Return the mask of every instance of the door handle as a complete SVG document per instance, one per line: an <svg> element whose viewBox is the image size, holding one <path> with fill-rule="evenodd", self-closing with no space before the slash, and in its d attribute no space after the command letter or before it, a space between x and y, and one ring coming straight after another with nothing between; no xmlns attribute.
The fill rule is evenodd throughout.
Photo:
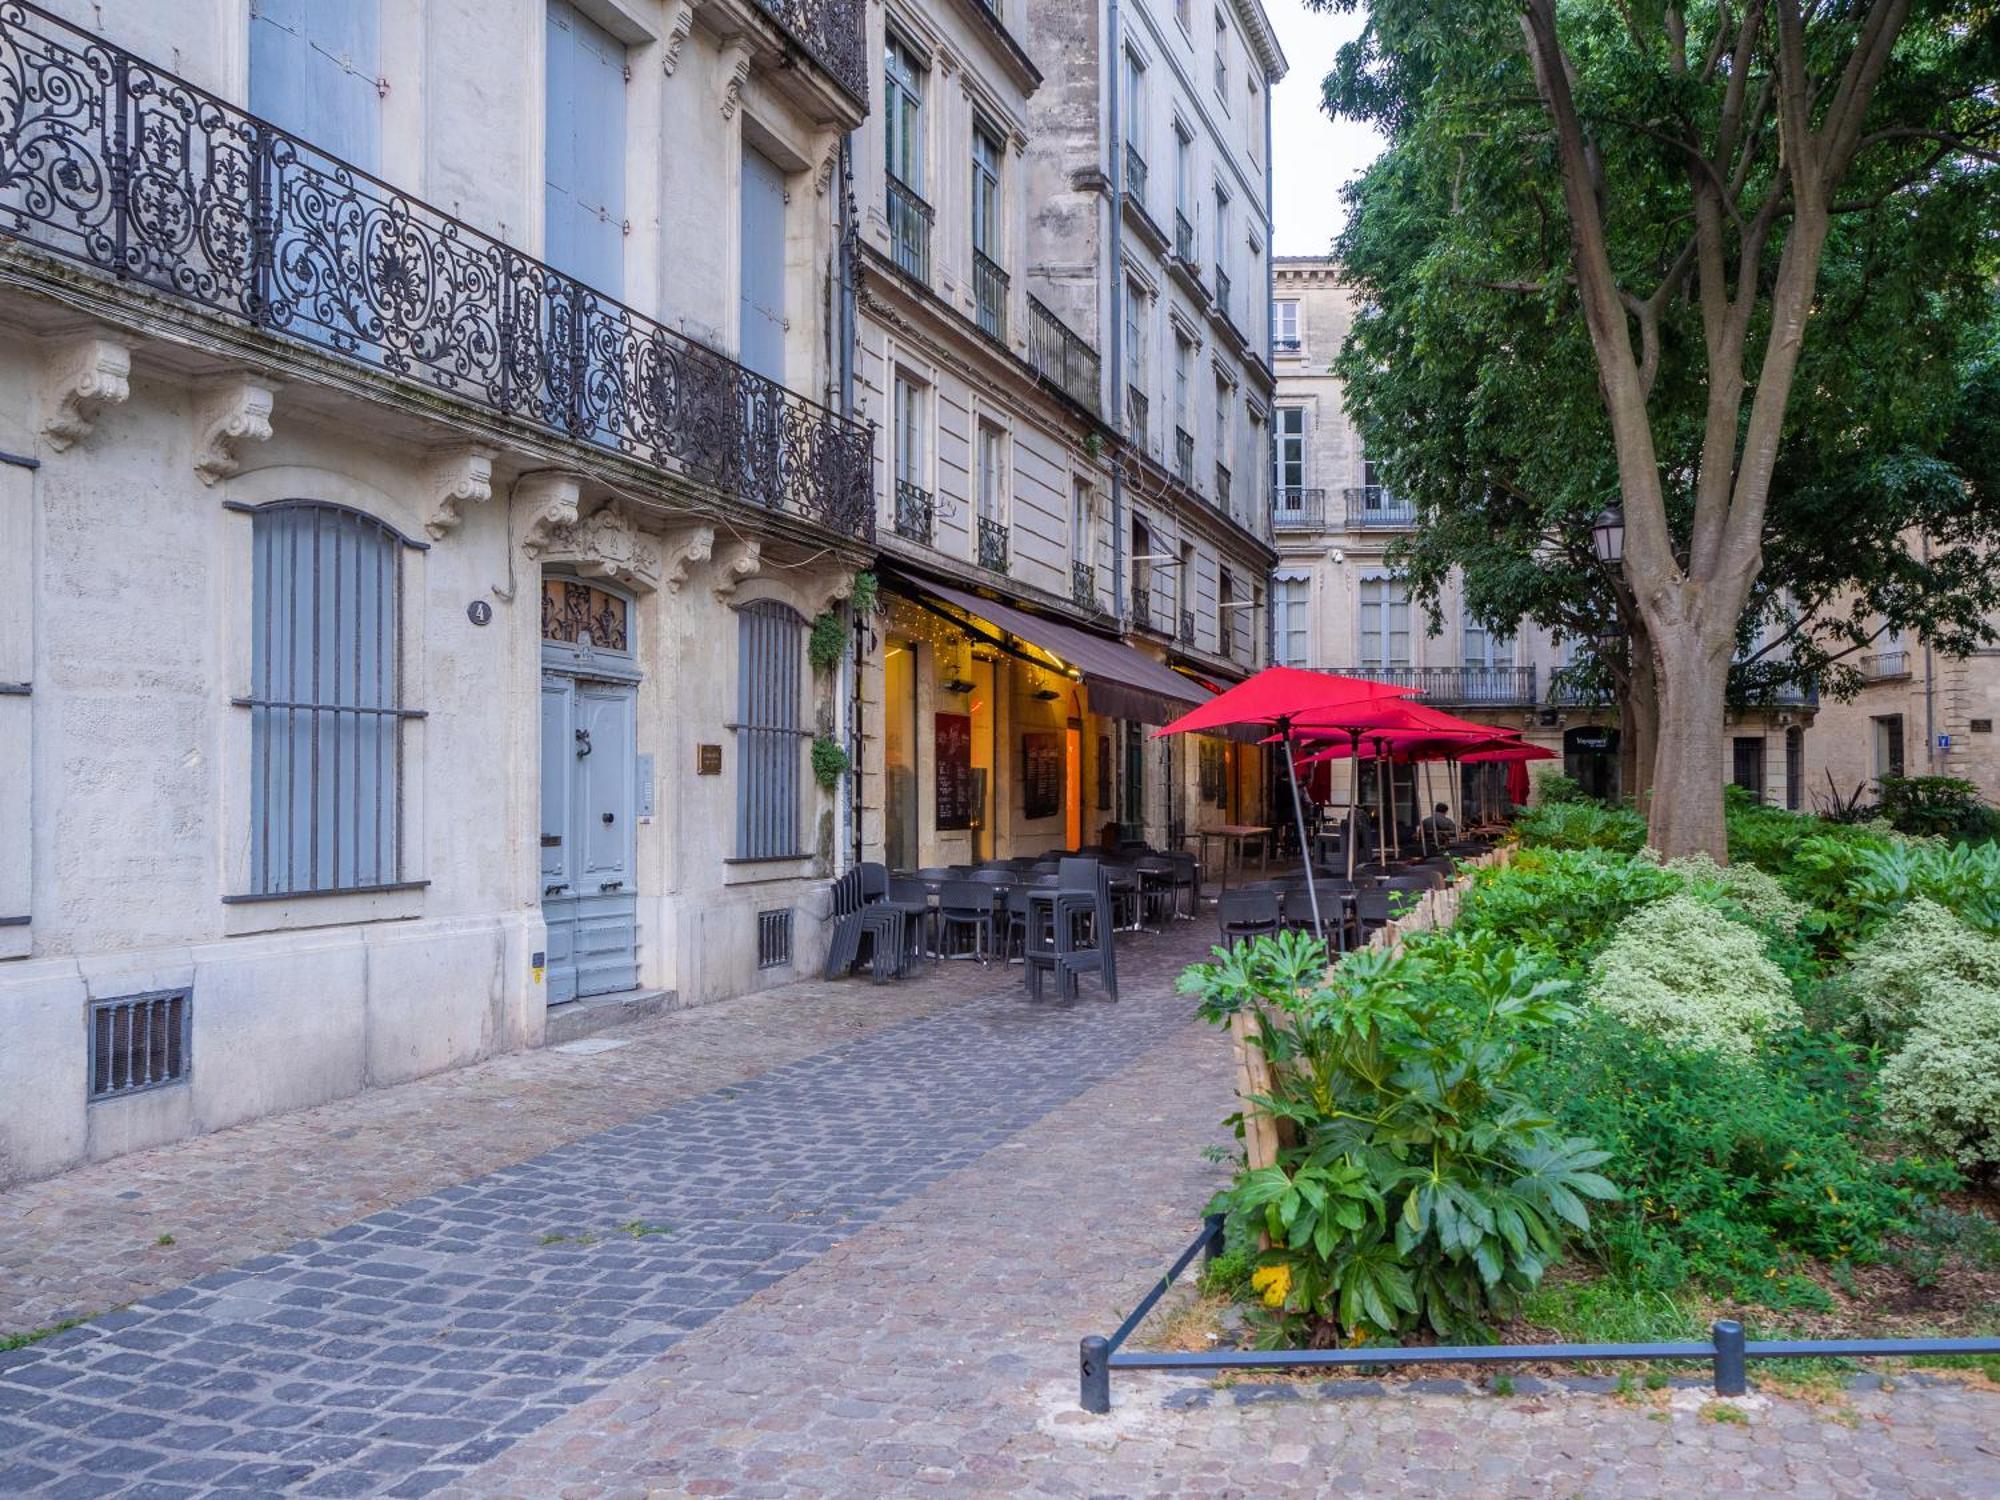
<svg viewBox="0 0 2000 1500"><path fill-rule="evenodd" d="M600 893L618 891L623 889L623 881L611 881L600 884Z"/></svg>
<svg viewBox="0 0 2000 1500"><path fill-rule="evenodd" d="M606 825L614 824L615 818L614 813L608 811L601 814L602 822Z"/></svg>
<svg viewBox="0 0 2000 1500"><path fill-rule="evenodd" d="M578 758L586 757L592 753L592 748L590 732L587 728L577 728L574 732L574 738L577 747L575 752Z"/></svg>
<svg viewBox="0 0 2000 1500"><path fill-rule="evenodd" d="M550 885L545 887L544 892L545 897L562 893L570 889L566 883Z"/></svg>

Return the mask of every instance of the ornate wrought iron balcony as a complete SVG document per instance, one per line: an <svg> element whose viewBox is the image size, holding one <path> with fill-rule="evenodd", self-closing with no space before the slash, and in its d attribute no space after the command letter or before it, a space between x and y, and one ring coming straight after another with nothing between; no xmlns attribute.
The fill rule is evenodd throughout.
<svg viewBox="0 0 2000 1500"><path fill-rule="evenodd" d="M1004 343L1007 337L1007 304L1010 279L1005 271L983 252L975 250L973 254L973 280L977 326L988 336Z"/></svg>
<svg viewBox="0 0 2000 1500"><path fill-rule="evenodd" d="M1226 514L1233 514L1233 486L1232 473L1226 465L1219 462L1216 466L1214 499L1217 508Z"/></svg>
<svg viewBox="0 0 2000 1500"><path fill-rule="evenodd" d="M1195 438L1186 429L1177 425L1175 431L1175 476L1183 484L1192 488L1194 483Z"/></svg>
<svg viewBox="0 0 2000 1500"><path fill-rule="evenodd" d="M1348 529L1357 530L1380 529L1408 529L1416 524L1416 512L1413 504L1392 494L1381 484L1345 488L1343 492L1345 504L1345 523Z"/></svg>
<svg viewBox="0 0 2000 1500"><path fill-rule="evenodd" d="M924 545L932 545L934 540L935 504L930 492L908 481L898 479L895 486L895 505L894 528L897 535Z"/></svg>
<svg viewBox="0 0 2000 1500"><path fill-rule="evenodd" d="M890 233L892 257L900 270L925 284L929 284L931 271L930 245L934 211L916 192L890 173L887 177L886 209Z"/></svg>
<svg viewBox="0 0 2000 1500"><path fill-rule="evenodd" d="M566 275L133 55L23 3L0 10L0 232L119 280L315 346L327 353L854 537L873 536L872 432Z"/></svg>
<svg viewBox="0 0 2000 1500"><path fill-rule="evenodd" d="M1146 207L1148 174L1146 162L1134 145L1129 141L1124 144L1124 189L1127 196L1134 200L1142 210Z"/></svg>
<svg viewBox="0 0 2000 1500"><path fill-rule="evenodd" d="M1195 640L1195 616L1192 610L1182 609L1179 616L1179 630L1178 639L1181 645L1191 648Z"/></svg>
<svg viewBox="0 0 2000 1500"><path fill-rule="evenodd" d="M1428 704L1441 705L1518 707L1536 705L1536 666L1522 665L1420 667L1407 665L1346 666L1329 669L1340 674L1391 685L1418 689Z"/></svg>
<svg viewBox="0 0 2000 1500"><path fill-rule="evenodd" d="M1271 512L1274 529L1281 531L1323 529L1326 523L1326 492L1323 488L1279 487L1273 491Z"/></svg>
<svg viewBox="0 0 2000 1500"><path fill-rule="evenodd" d="M1184 213L1177 209L1174 218L1174 253L1184 263L1192 267L1196 261L1194 227Z"/></svg>
<svg viewBox="0 0 2000 1500"><path fill-rule="evenodd" d="M1101 361L1097 352L1033 295L1027 295L1028 318L1028 356L1038 374L1088 410L1098 412L1100 403Z"/></svg>
<svg viewBox="0 0 2000 1500"><path fill-rule="evenodd" d="M1219 261L1214 270L1215 302L1227 321L1231 316L1231 279Z"/></svg>
<svg viewBox="0 0 2000 1500"><path fill-rule="evenodd" d="M1150 632L1166 633L1166 616L1156 611L1151 583L1146 580L1135 580L1131 590L1131 619L1134 629Z"/></svg>
<svg viewBox="0 0 2000 1500"><path fill-rule="evenodd" d="M1097 570L1093 565L1081 562L1072 562L1071 569L1072 593L1073 602L1084 608L1094 610L1099 609Z"/></svg>
<svg viewBox="0 0 2000 1500"><path fill-rule="evenodd" d="M1009 530L1005 523L981 516L978 520L978 564L994 572L1005 574L1009 569Z"/></svg>
<svg viewBox="0 0 2000 1500"><path fill-rule="evenodd" d="M755 0L755 5L797 41L807 54L848 92L865 104L868 98L869 57L865 34L863 0Z"/></svg>
<svg viewBox="0 0 2000 1500"><path fill-rule="evenodd" d="M1148 447L1150 443L1149 399L1145 393L1135 386L1129 386L1127 396L1127 437L1141 447Z"/></svg>

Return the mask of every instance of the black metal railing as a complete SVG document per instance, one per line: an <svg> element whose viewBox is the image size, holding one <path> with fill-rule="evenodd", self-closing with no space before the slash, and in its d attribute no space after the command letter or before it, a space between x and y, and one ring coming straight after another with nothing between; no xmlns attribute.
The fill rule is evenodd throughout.
<svg viewBox="0 0 2000 1500"><path fill-rule="evenodd" d="M1191 609L1181 609L1179 616L1179 626L1178 639L1181 645L1191 648L1195 641L1195 615Z"/></svg>
<svg viewBox="0 0 2000 1500"><path fill-rule="evenodd" d="M980 566L995 572L1005 574L1009 568L1009 530L1005 523L984 516L978 518L977 536L978 562Z"/></svg>
<svg viewBox="0 0 2000 1500"><path fill-rule="evenodd" d="M898 479L895 486L894 530L900 537L926 545L934 544L935 502L930 492L909 481Z"/></svg>
<svg viewBox="0 0 2000 1500"><path fill-rule="evenodd" d="M1527 706L1537 703L1537 667L1529 665L1459 666L1363 665L1327 669L1342 675L1418 690L1426 701L1435 704Z"/></svg>
<svg viewBox="0 0 2000 1500"><path fill-rule="evenodd" d="M864 0L754 0L758 7L800 43L805 52L853 97L865 104L868 98L869 57L864 28Z"/></svg>
<svg viewBox="0 0 2000 1500"><path fill-rule="evenodd" d="M1094 413L1100 408L1101 359L1096 351L1032 294L1027 295L1028 318L1028 357L1038 374Z"/></svg>
<svg viewBox="0 0 2000 1500"><path fill-rule="evenodd" d="M1271 511L1273 525L1276 530L1315 530L1324 528L1326 521L1326 492L1322 488L1290 487L1278 487L1273 491Z"/></svg>
<svg viewBox="0 0 2000 1500"><path fill-rule="evenodd" d="M1233 477L1229 467L1218 462L1215 473L1215 493L1214 497L1217 508L1226 514L1233 514Z"/></svg>
<svg viewBox="0 0 2000 1500"><path fill-rule="evenodd" d="M1410 502L1395 496L1385 487L1378 484L1345 488L1343 492L1345 507L1345 523L1348 529L1402 529L1414 526L1416 519L1415 506Z"/></svg>
<svg viewBox="0 0 2000 1500"><path fill-rule="evenodd" d="M1905 648L1859 656L1857 664L1860 674L1868 680L1884 680L1911 676L1910 654Z"/></svg>
<svg viewBox="0 0 2000 1500"><path fill-rule="evenodd" d="M873 536L872 432L490 236L131 54L26 4L4 5L0 17L0 232L98 271L423 386L855 537Z"/></svg>
<svg viewBox="0 0 2000 1500"><path fill-rule="evenodd" d="M1689 1361L1712 1364L1716 1396L1735 1399L1748 1393L1747 1365L1750 1359L1987 1356L2000 1355L2000 1337L1975 1338L1750 1340L1739 1321L1714 1321L1707 1341L1515 1345L1364 1345L1327 1349L1214 1349L1195 1352L1127 1351L1124 1346L1199 1255L1205 1266L1224 1250L1226 1216L1214 1213L1169 1269L1149 1289L1110 1336L1086 1335L1079 1343L1079 1404L1084 1411L1102 1415L1111 1409L1110 1375L1113 1369L1162 1371L1210 1377L1262 1369L1317 1373L1439 1364L1594 1363L1602 1361Z"/></svg>
<svg viewBox="0 0 2000 1500"><path fill-rule="evenodd" d="M1129 140L1124 147L1124 189L1127 196L1136 201L1137 206L1144 210L1146 206L1148 173L1145 161L1135 146Z"/></svg>
<svg viewBox="0 0 2000 1500"><path fill-rule="evenodd" d="M1214 270L1215 302L1227 321L1231 315L1231 279L1218 260Z"/></svg>
<svg viewBox="0 0 2000 1500"><path fill-rule="evenodd" d="M1163 634L1167 632L1166 616L1155 608L1152 587L1148 580L1136 580L1131 589L1131 618L1134 629Z"/></svg>
<svg viewBox="0 0 2000 1500"><path fill-rule="evenodd" d="M1175 429L1175 476L1183 484L1192 487L1194 482L1193 473L1195 458L1195 438L1185 428L1177 425Z"/></svg>
<svg viewBox="0 0 2000 1500"><path fill-rule="evenodd" d="M1071 570L1072 601L1081 607L1094 610L1099 607L1097 571L1093 564L1072 561Z"/></svg>
<svg viewBox="0 0 2000 1500"><path fill-rule="evenodd" d="M1007 273L986 254L975 249L973 256L973 283L977 326L988 336L1004 343L1007 337L1007 307L1010 279Z"/></svg>
<svg viewBox="0 0 2000 1500"><path fill-rule="evenodd" d="M1127 393L1128 437L1142 447L1150 444L1150 404L1147 395L1135 386L1130 386Z"/></svg>
<svg viewBox="0 0 2000 1500"><path fill-rule="evenodd" d="M1184 213L1177 209L1174 218L1174 252L1180 261L1192 268L1196 260L1194 227Z"/></svg>
<svg viewBox="0 0 2000 1500"><path fill-rule="evenodd" d="M1294 355L1302 352L1302 340L1297 337L1276 337L1273 342L1274 353L1285 355Z"/></svg>
<svg viewBox="0 0 2000 1500"><path fill-rule="evenodd" d="M901 271L928 285L931 273L931 232L934 219L934 210L922 197L893 174L888 174L886 181L886 205L893 261Z"/></svg>

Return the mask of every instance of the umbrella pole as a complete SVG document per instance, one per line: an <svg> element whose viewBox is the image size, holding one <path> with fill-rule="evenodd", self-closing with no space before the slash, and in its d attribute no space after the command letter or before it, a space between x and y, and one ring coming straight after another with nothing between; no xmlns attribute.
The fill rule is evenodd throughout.
<svg viewBox="0 0 2000 1500"><path fill-rule="evenodd" d="M1433 793L1429 761L1416 762L1422 771L1413 771L1413 796L1417 793L1418 784L1422 785L1421 795L1416 796L1419 816L1417 826L1420 854L1427 855L1435 852L1435 833L1426 831L1426 822L1429 815L1423 810L1430 806Z"/></svg>
<svg viewBox="0 0 2000 1500"><path fill-rule="evenodd" d="M1354 877L1356 861L1356 846L1358 839L1358 782L1359 762L1358 749L1360 737L1360 731L1351 729L1349 766L1350 794L1345 842L1347 854L1347 878L1351 884Z"/></svg>
<svg viewBox="0 0 2000 1500"><path fill-rule="evenodd" d="M1315 937L1324 942L1324 933L1313 872L1313 863L1309 846L1289 722L1283 724L1283 747L1291 789L1292 801L1300 842L1313 921Z"/></svg>
<svg viewBox="0 0 2000 1500"><path fill-rule="evenodd" d="M1379 737L1375 740L1377 781L1378 849L1378 863L1386 866L1389 861L1389 845L1390 831L1387 821L1384 771L1385 759L1384 751L1385 741Z"/></svg>

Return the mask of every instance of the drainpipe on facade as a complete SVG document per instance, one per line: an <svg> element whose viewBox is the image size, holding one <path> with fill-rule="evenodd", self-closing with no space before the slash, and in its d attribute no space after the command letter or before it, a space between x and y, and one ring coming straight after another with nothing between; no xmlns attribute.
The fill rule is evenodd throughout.
<svg viewBox="0 0 2000 1500"><path fill-rule="evenodd" d="M835 868L838 872L859 863L863 854L863 807L860 792L864 743L860 689L869 648L870 624L850 607L852 648L843 662L836 686L836 722L844 722L849 769L841 783L835 816L845 830L845 859L836 848ZM834 357L838 411L850 421L854 416L854 387L857 328L855 272L856 226L852 193L852 132L843 134L839 143L837 196L835 210L837 284L833 322L835 344Z"/></svg>
<svg viewBox="0 0 2000 1500"><path fill-rule="evenodd" d="M1104 66L1109 83L1106 93L1109 103L1107 153L1110 159L1112 189L1111 208L1109 335L1111 389L1116 431L1128 439L1129 411L1117 402L1126 385L1123 342L1123 304L1126 293L1122 254L1122 211L1125 185L1122 155L1120 15L1118 0L1107 0L1107 45ZM1114 619L1122 634L1125 622L1123 493L1120 464L1114 461L1111 477L1111 525Z"/></svg>
<svg viewBox="0 0 2000 1500"><path fill-rule="evenodd" d="M1931 776L1939 774L1937 753L1938 749L1935 725L1935 699L1934 650L1927 639L1924 645L1924 703L1927 764ZM1931 545L1926 533L1922 540L1922 560L1927 571L1931 561Z"/></svg>

